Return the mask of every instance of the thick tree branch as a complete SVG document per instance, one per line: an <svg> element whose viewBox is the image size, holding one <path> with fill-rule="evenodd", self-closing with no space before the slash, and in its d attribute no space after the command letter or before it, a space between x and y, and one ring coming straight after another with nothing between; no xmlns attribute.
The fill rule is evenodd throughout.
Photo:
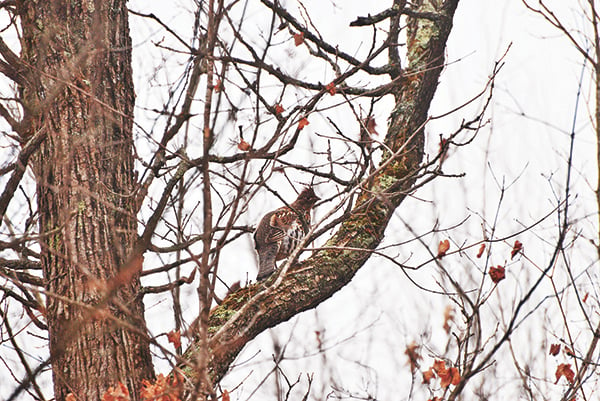
<svg viewBox="0 0 600 401"><path fill-rule="evenodd" d="M222 304L211 312L209 345L211 352L210 368L212 377L215 382L221 379L236 356L245 345L263 331L289 319L300 312L313 308L346 285L372 253L363 251L375 249L383 238L385 228L394 212L415 182L423 154L424 124L427 119L428 110L443 66L445 45L452 26L452 18L459 0L448 0L436 12L427 2L417 11L426 12L435 12L440 16L434 20L413 20L409 22L408 63L407 71L411 77L405 86L392 88L397 103L391 114L386 144L390 149L378 171L372 179L370 188L361 194L350 216L327 243L326 247L345 247L358 249L356 251L336 249L320 250L293 268L278 285L266 288L264 282L245 288L226 298ZM199 345L194 342L185 353L185 359L193 361ZM181 368L189 378L197 378L192 365ZM272 284L274 280L270 279L265 284Z"/></svg>

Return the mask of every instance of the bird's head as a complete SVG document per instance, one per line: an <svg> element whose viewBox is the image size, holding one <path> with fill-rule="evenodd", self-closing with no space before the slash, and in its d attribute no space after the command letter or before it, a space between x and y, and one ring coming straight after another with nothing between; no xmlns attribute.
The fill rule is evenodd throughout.
<svg viewBox="0 0 600 401"><path fill-rule="evenodd" d="M320 199L315 193L313 187L308 187L303 190L299 195L295 202L291 206L296 209L310 210L314 205Z"/></svg>

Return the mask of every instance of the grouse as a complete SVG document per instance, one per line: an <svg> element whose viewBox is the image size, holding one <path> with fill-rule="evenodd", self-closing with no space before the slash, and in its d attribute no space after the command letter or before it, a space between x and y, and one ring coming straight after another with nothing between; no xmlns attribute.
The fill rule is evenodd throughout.
<svg viewBox="0 0 600 401"><path fill-rule="evenodd" d="M259 257L259 267L257 280L261 280L268 277L275 271L276 267L275 262L287 258L292 252L306 233L308 232L310 221L310 212L314 205L320 198L317 196L312 188L306 188L300 193L298 197L291 205L282 207L266 214L260 221L254 234L255 248Z"/></svg>

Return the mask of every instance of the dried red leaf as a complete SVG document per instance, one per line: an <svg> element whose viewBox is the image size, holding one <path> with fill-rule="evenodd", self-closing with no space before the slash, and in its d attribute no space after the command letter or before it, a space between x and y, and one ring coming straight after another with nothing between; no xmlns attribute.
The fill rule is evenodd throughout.
<svg viewBox="0 0 600 401"><path fill-rule="evenodd" d="M364 123L366 127L368 133L372 135L379 135L377 131L376 130L376 124L375 120L372 116L368 116L365 120Z"/></svg>
<svg viewBox="0 0 600 401"><path fill-rule="evenodd" d="M573 385L574 381L575 374L571 368L571 364L559 364L557 367L555 374L556 380L555 384L557 384L560 379L560 378L564 376L567 381Z"/></svg>
<svg viewBox="0 0 600 401"><path fill-rule="evenodd" d="M499 282L505 278L505 269L504 267L499 265L500 266L494 267L490 267L489 271L488 273L492 281L497 284Z"/></svg>
<svg viewBox="0 0 600 401"><path fill-rule="evenodd" d="M237 146L239 150L244 151L248 151L251 149L251 145L242 138L241 137L240 141Z"/></svg>
<svg viewBox="0 0 600 401"><path fill-rule="evenodd" d="M551 344L549 352L549 354L555 356L559 354L561 346L560 344Z"/></svg>
<svg viewBox="0 0 600 401"><path fill-rule="evenodd" d="M293 35L294 39L295 46L300 46L304 41L304 33L297 33Z"/></svg>
<svg viewBox="0 0 600 401"><path fill-rule="evenodd" d="M423 383L428 385L432 378L434 378L435 374L432 367L430 367L427 371L423 371L422 373L423 377Z"/></svg>
<svg viewBox="0 0 600 401"><path fill-rule="evenodd" d="M450 248L450 244L448 239L445 240L441 241L440 240L438 247L438 252L437 257L440 258L441 258L446 255L446 253L449 249Z"/></svg>
<svg viewBox="0 0 600 401"><path fill-rule="evenodd" d="M222 401L230 401L230 395L228 391L227 390L223 390L222 395Z"/></svg>
<svg viewBox="0 0 600 401"><path fill-rule="evenodd" d="M298 129L301 130L306 126L309 125L309 122L306 117L304 117L299 121L298 125Z"/></svg>
<svg viewBox="0 0 600 401"><path fill-rule="evenodd" d="M181 386L179 384L179 380L175 377L168 377L163 374L159 374L154 382L149 381L144 379L142 382L142 387L140 394L143 401L180 401Z"/></svg>
<svg viewBox="0 0 600 401"><path fill-rule="evenodd" d="M119 382L116 387L109 387L102 396L102 401L130 401L129 393L127 387L123 383Z"/></svg>
<svg viewBox="0 0 600 401"><path fill-rule="evenodd" d="M222 89L222 83L220 79L217 79L215 84L214 87L214 91L216 92L220 92Z"/></svg>
<svg viewBox="0 0 600 401"><path fill-rule="evenodd" d="M452 373L452 379L451 384L455 386L459 384L461 380L461 377L458 368L454 367L452 369L451 367Z"/></svg>
<svg viewBox="0 0 600 401"><path fill-rule="evenodd" d="M447 334L448 333L450 332L450 324L454 319L454 310L452 306L451 305L447 305L444 311L444 322L443 327Z"/></svg>
<svg viewBox="0 0 600 401"><path fill-rule="evenodd" d="M520 241L517 240L516 239L511 252L511 259L513 259L518 253L522 251L523 245Z"/></svg>
<svg viewBox="0 0 600 401"><path fill-rule="evenodd" d="M440 373L445 373L447 369L446 368L445 361L441 360L435 360L431 368L433 369L435 373L436 373L439 377Z"/></svg>
<svg viewBox="0 0 600 401"><path fill-rule="evenodd" d="M485 243L482 243L479 248L478 252L476 256L477 258L481 258L481 256L482 256L486 246Z"/></svg>
<svg viewBox="0 0 600 401"><path fill-rule="evenodd" d="M76 401L76 397L71 393L70 393L66 396L65 401Z"/></svg>
<svg viewBox="0 0 600 401"><path fill-rule="evenodd" d="M419 346L414 342L413 342L407 346L405 351L405 355L407 355L411 369L411 372L413 372L417 369L419 365L418 361L422 358L419 352Z"/></svg>
<svg viewBox="0 0 600 401"><path fill-rule="evenodd" d="M453 385L457 385L460 381L461 378L458 369L454 367L446 368L445 361L441 360L435 360L430 370L434 371L441 380L440 385L445 388L452 384Z"/></svg>
<svg viewBox="0 0 600 401"><path fill-rule="evenodd" d="M279 115L283 113L284 109L280 104L276 104L274 107L275 111L275 113Z"/></svg>
<svg viewBox="0 0 600 401"><path fill-rule="evenodd" d="M583 303L587 303L586 302L588 298L589 294L587 291L586 294L585 294L583 299L582 300Z"/></svg>
<svg viewBox="0 0 600 401"><path fill-rule="evenodd" d="M173 344L175 348L177 348L181 347L181 333L178 331L171 331L167 333L167 335L168 341Z"/></svg>
<svg viewBox="0 0 600 401"><path fill-rule="evenodd" d="M455 367L451 367L444 372L440 376L441 381L440 385L445 388L452 384L453 385L457 385L460 381L461 378L458 369Z"/></svg>
<svg viewBox="0 0 600 401"><path fill-rule="evenodd" d="M330 94L331 95L335 95L336 93L336 88L334 82L330 82L332 83L327 84L325 88Z"/></svg>

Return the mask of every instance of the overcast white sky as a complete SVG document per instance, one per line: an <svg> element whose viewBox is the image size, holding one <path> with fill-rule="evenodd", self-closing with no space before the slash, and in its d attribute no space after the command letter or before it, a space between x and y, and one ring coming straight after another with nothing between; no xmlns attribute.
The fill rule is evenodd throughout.
<svg viewBox="0 0 600 401"><path fill-rule="evenodd" d="M465 102L483 89L495 63L511 45L497 80L488 124L472 144L451 153L443 169L448 173L466 173L463 179L441 179L424 188L401 206L387 233L387 243L399 242L410 236L404 222L418 231L428 231L436 220L442 228L452 226L468 217L468 221L448 236L457 243L478 241L482 236L482 221L494 218L500 195L499 182L505 181L507 187L499 215L498 235L512 234L556 208L556 196L562 196L571 127L583 59L557 31L526 9L519 0L461 0L447 50L447 62L430 114L436 116ZM424 294L408 281L404 273L386 260L373 257L349 285L324 304L258 337L238 358L239 365L221 384L228 390L243 382L231 399L273 399L272 387L266 386L252 393L272 367L273 343L288 344L284 369L293 382L300 373L316 373L311 396L320 400L332 392L332 383L356 395L372 395L381 400L409 399L411 379L403 350L413 341L426 344L424 368L434 360L429 355L443 353L447 338L442 328L444 309L449 303L446 297ZM180 71L187 57L172 55L162 61L152 42L174 43L158 26L133 15L131 21L138 102L137 121L149 129L145 107L160 107L166 96L158 83L177 81L168 71ZM593 191L596 181L595 138L587 115L594 106L590 98L591 81L586 74L576 127L575 162L573 181L573 218L579 218L576 229L592 239L597 231ZM370 40L368 32L347 26L358 15L380 12L389 2L305 0L314 22L324 37L350 53L364 51ZM131 9L147 13L154 12L186 39L191 33L193 6L182 0L174 2L152 2L137 0L128 2ZM493 305L510 307L512 298L536 272L523 272L532 266L516 263L496 300L490 302L488 333L502 318L502 312ZM535 232L520 237L532 259L543 265L556 234L556 217L542 223ZM482 103L477 101L472 106L428 125L428 151L436 152L440 134L450 134L463 119L471 119ZM544 337L532 343L533 328L524 324L522 334L515 335L516 353L526 361L529 353L546 352ZM224 255L223 264L232 266L225 279L234 280L255 274L245 261L252 252L249 240L245 254ZM164 322L154 332L169 331L168 304L155 298L148 300L150 322ZM558 13L576 29L586 25L574 2L552 1ZM410 274L415 281L437 290L435 265ZM419 261L425 255L420 245L415 243L394 251L401 260ZM447 269L461 275L475 266L463 255L447 261ZM518 379L514 371L496 373L498 389L517 386ZM591 248L583 246L575 261L586 268L596 257ZM194 288L184 289L190 301L185 310L189 317L196 313ZM536 374L553 379L552 365L531 367ZM378 126L384 131L387 114L383 105L378 111ZM299 62L298 73L326 75ZM540 312L532 318L547 332L551 329ZM417 378L414 399L428 399ZM425 238L432 250L445 234ZM509 244L496 257L495 264L504 264ZM259 24L264 17L250 9L247 17ZM280 206L274 198L266 198L265 211ZM327 352L319 354L316 330ZM164 63L168 68L150 77L155 67ZM159 361L156 370L166 372L169 364ZM497 393L491 399L504 399L505 393ZM0 385L0 397L8 391ZM550 294L545 290L535 300ZM307 388L305 376L300 389ZM0 376L5 376L4 367L0 366ZM240 123L250 126L250 118ZM313 121L308 129L317 129ZM300 391L291 400L300 398Z"/></svg>

